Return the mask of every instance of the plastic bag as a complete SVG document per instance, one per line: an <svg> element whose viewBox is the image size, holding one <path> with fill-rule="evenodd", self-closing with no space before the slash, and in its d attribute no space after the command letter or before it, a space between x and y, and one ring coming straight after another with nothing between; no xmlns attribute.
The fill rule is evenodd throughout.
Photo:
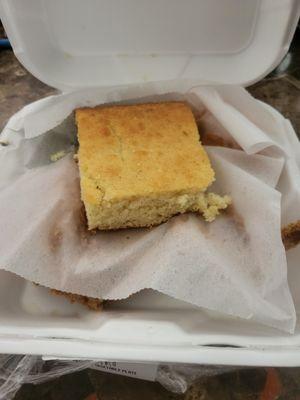
<svg viewBox="0 0 300 400"><path fill-rule="evenodd" d="M79 371L87 368L98 369L96 365L99 361L91 360L52 360L44 361L41 356L21 355L0 355L0 400L12 400L17 392L23 384L39 384L59 377L63 375ZM235 370L237 367L177 364L166 364L158 366L155 380L168 390L174 393L184 393L192 383L200 377L211 376L228 372Z"/></svg>
<svg viewBox="0 0 300 400"><path fill-rule="evenodd" d="M222 366L214 365L172 364L168 365L160 365L157 371L156 381L158 382L168 390L174 393L181 394L186 392L190 385L198 379L204 377L213 376L233 371L241 367Z"/></svg>

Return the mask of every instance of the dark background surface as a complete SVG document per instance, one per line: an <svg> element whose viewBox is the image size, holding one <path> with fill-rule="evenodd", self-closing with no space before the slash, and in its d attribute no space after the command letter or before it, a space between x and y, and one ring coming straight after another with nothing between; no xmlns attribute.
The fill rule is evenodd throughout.
<svg viewBox="0 0 300 400"><path fill-rule="evenodd" d="M63 376L48 382L37 385L23 385L16 395L14 400L104 400L155 399L159 400L174 399L197 400L228 400L232 399L263 400L300 400L300 368L253 368L240 370L212 377L201 378L194 382L185 394L179 395L170 393L157 383L141 381L91 370L86 370ZM298 27L289 52L279 66L268 77L248 88L253 96L273 106L286 117L290 119L296 131L300 133L300 31ZM56 90L47 86L36 79L22 67L15 57L12 51L0 48L0 130L11 116L26 104L56 92ZM0 23L0 38L6 37Z"/></svg>

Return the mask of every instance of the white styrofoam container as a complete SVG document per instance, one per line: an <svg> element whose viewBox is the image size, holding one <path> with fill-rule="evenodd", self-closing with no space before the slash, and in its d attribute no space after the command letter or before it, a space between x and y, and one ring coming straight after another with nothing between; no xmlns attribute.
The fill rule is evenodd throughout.
<svg viewBox="0 0 300 400"><path fill-rule="evenodd" d="M102 86L181 78L196 79L245 85L249 84L262 78L279 63L287 51L296 27L300 6L298 0L113 0L25 0L0 0L1 18L16 55L23 65L35 76L51 86L64 90L70 90L81 87Z"/></svg>
<svg viewBox="0 0 300 400"><path fill-rule="evenodd" d="M300 14L300 2L296 0L89 0L0 0L0 16L17 57L30 72L42 81L63 91L86 87L101 86L173 79L190 79L247 85L260 79L279 64L289 47ZM296 328L296 334L290 335L256 324L211 313L150 291L144 291L123 301L110 303L103 313L90 312L78 305L71 305L61 298L51 296L47 290L33 285L8 272L0 271L0 353L40 354L52 356L162 362L177 362L211 364L300 366L300 322ZM298 290L300 279L300 248L288 251L288 276L296 310L300 312L300 294Z"/></svg>

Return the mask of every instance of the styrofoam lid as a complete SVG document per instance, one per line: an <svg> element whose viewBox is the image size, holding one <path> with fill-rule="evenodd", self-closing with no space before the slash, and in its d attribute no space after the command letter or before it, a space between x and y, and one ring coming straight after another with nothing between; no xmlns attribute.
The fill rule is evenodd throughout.
<svg viewBox="0 0 300 400"><path fill-rule="evenodd" d="M296 0L85 0L0 0L0 15L16 55L23 65L35 76L49 85L64 90L70 90L81 87L102 86L181 78L247 85L260 79L276 66L288 50L300 12L300 2Z"/></svg>

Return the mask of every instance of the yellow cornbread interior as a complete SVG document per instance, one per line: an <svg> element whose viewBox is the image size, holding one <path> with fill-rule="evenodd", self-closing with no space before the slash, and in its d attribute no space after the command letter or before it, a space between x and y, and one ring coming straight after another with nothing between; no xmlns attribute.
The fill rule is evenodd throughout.
<svg viewBox="0 0 300 400"><path fill-rule="evenodd" d="M118 106L101 106L93 108L84 108L76 110L76 121L78 128L79 149L78 158L80 174L81 196L85 206L89 229L116 229L130 227L143 227L156 225L176 214L190 211L202 213L206 221L212 221L221 209L226 208L230 201L229 197L205 192L207 188L214 180L214 173L207 155L200 141L197 127L191 109L184 102L165 102Z"/></svg>

